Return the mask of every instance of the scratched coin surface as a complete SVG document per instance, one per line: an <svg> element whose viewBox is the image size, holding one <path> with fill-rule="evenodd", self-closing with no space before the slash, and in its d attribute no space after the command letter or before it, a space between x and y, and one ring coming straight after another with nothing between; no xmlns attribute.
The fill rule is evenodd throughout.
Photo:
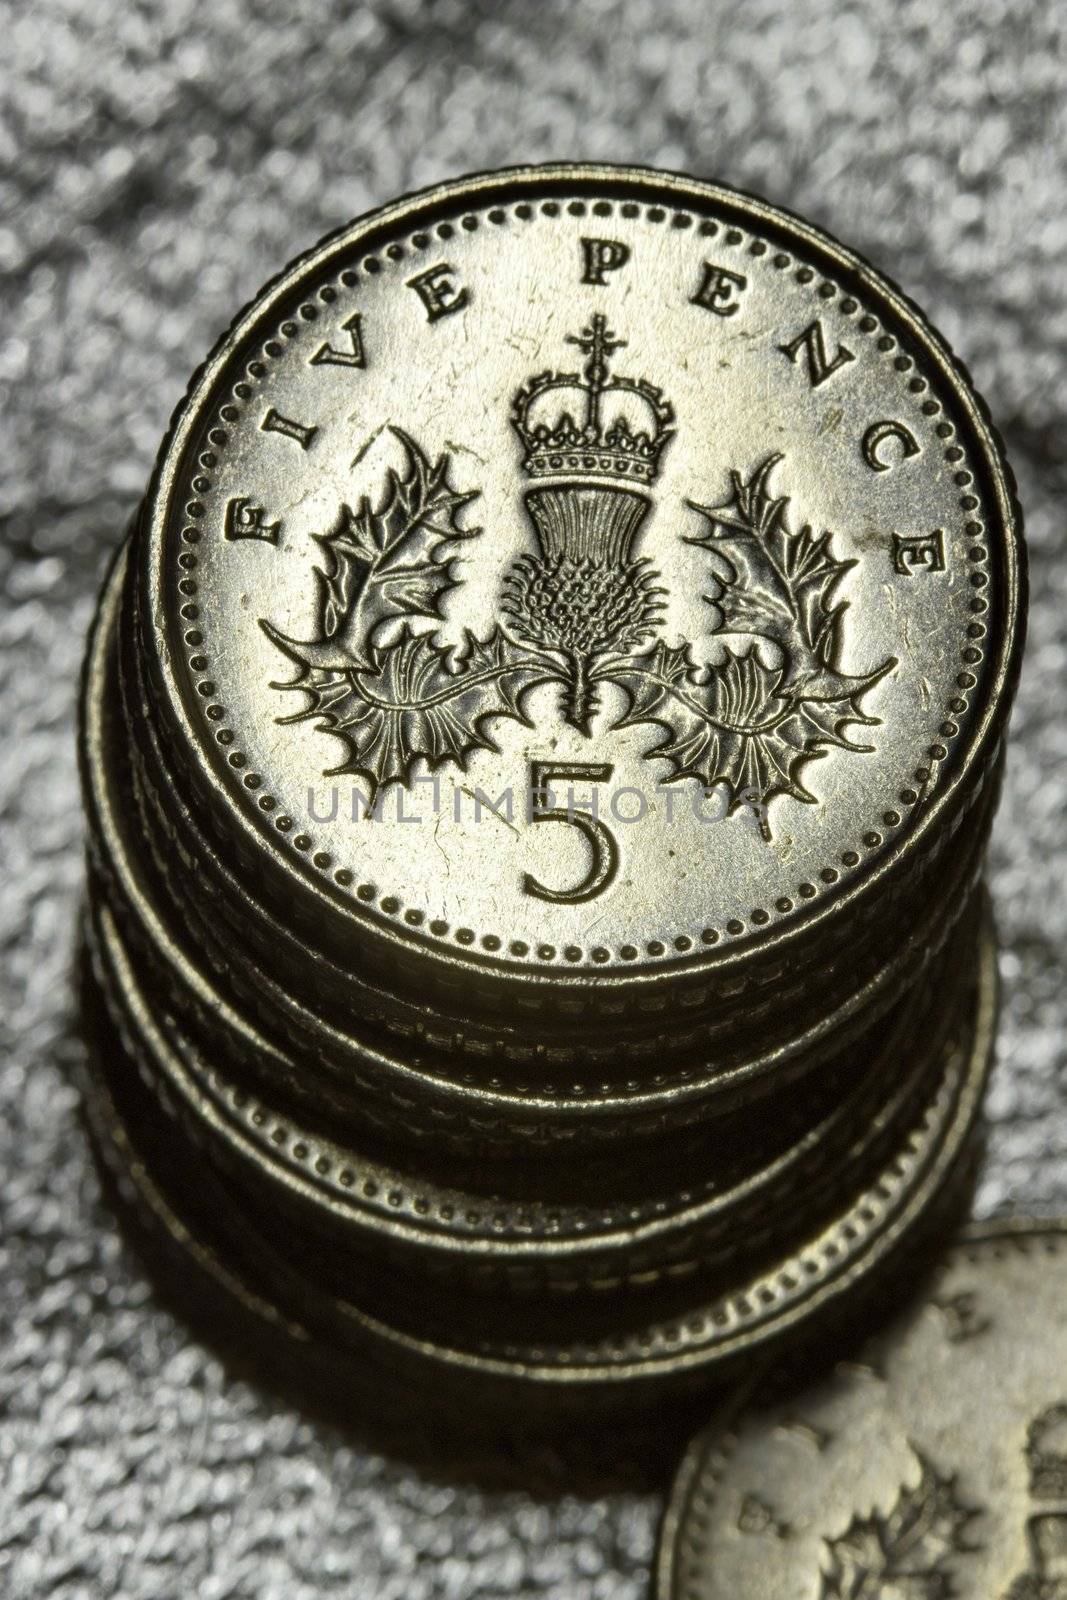
<svg viewBox="0 0 1067 1600"><path fill-rule="evenodd" d="M1062 1315L1067 1292L1067 1224L1034 1222L974 1229L953 1249L920 1303L815 1387L765 1408L757 1405L695 1443L683 1465L666 1521L658 1576L661 1600L778 1600L836 1600L844 1596L880 1600L968 1595L990 1600L1054 1600L1067 1592L1067 1344Z"/></svg>
<svg viewBox="0 0 1067 1600"><path fill-rule="evenodd" d="M1016 515L1000 451L965 377L916 310L864 263L814 229L761 202L688 179L608 168L556 167L472 179L396 204L333 237L281 276L238 322L194 383L163 454L137 540L141 629L173 769L233 831L246 862L317 909L325 938L349 940L354 966L368 951L539 983L587 984L591 973L640 986L837 930L929 843L991 762L1015 676L1022 577Z"/></svg>

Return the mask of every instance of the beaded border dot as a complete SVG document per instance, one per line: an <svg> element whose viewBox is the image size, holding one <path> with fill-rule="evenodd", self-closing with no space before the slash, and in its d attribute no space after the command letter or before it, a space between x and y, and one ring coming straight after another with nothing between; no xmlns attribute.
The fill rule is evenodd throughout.
<svg viewBox="0 0 1067 1600"><path fill-rule="evenodd" d="M391 1175L373 1163L363 1163L276 1115L263 1101L180 1049L155 1020L144 1035L138 1016L144 1005L133 976L135 994L131 1004L129 958L116 927L120 964L116 970L106 928L102 940L90 922L93 964L111 1013L142 1081L169 1116L180 1121L196 1144L204 1146L205 1131L184 1087L174 1082L173 1069L161 1066L166 1081L156 1079L145 1055L173 1057L179 1079L185 1075L226 1113L245 1125L245 1133L295 1172L316 1173L340 1197L361 1195L379 1215L406 1209L419 1220L429 1218L433 1203L424 1196L406 1195ZM610 1340L611 1357L632 1358L637 1343L640 1357L687 1348L693 1337L716 1340L722 1333L759 1322L782 1301L789 1301L846 1257L849 1251L907 1191L916 1163L938 1149L958 1115L972 1057L951 1035L939 1048L941 1067L936 1093L925 1103L894 1156L881 1165L879 1178L815 1241L756 1288L728 1295L708 1312L694 1313L680 1323ZM489 1206L486 1214L465 1209L461 1195L447 1192L448 1198L436 1208L439 1221L473 1228L488 1221L495 1234L519 1223L517 1213L510 1218ZM522 1359L562 1366L604 1356L595 1346L575 1345L523 1353ZM665 1216L675 1208L661 1199L647 1208L645 1220ZM602 1235L577 1223L570 1238L576 1242L584 1235L594 1247ZM686 1264L666 1263L661 1275L689 1269ZM616 1280L589 1279L591 1287L614 1287ZM619 1219L605 1212L603 1220L617 1227ZM563 1220L550 1214L544 1219L550 1226ZM520 1264L537 1272L538 1263Z"/></svg>
<svg viewBox="0 0 1067 1600"><path fill-rule="evenodd" d="M840 1219L826 1227L816 1240L798 1250L791 1259L742 1290L728 1293L708 1310L696 1312L668 1324L655 1324L638 1332L610 1337L603 1346L580 1344L556 1348L508 1349L504 1355L537 1365L586 1366L611 1358L622 1362L674 1357L766 1323L781 1307L802 1302L811 1291L846 1264L858 1240L875 1241L888 1216L903 1203L950 1142L955 1145L954 1134L961 1111L969 1063L960 1060L956 1050L954 1060L947 1060L936 1090L897 1153L882 1166L877 1177Z"/></svg>
<svg viewBox="0 0 1067 1600"><path fill-rule="evenodd" d="M691 1185L674 1197L604 1207L596 1218L566 1205L547 1209L540 1203L485 1203L477 1210L459 1192L445 1188L436 1203L428 1193L410 1192L398 1175L339 1146L278 1111L189 1048L169 1043L183 1070L240 1130L282 1168L319 1189L329 1198L348 1203L355 1197L360 1207L381 1214L405 1214L417 1222L429 1219L473 1229L488 1226L494 1235L528 1237L538 1226L562 1239L587 1240L594 1246L604 1238L604 1231L640 1227L713 1200L725 1199L732 1191L722 1187L722 1174ZM879 1097L875 1081L847 1087L847 1070L837 1066L834 1079L842 1093L841 1102L823 1107L812 1147L800 1155L797 1167L789 1167L785 1150L767 1166L761 1191L764 1204L779 1197L783 1187L817 1175L817 1165L826 1140L842 1137ZM789 1124L803 1122L803 1112L795 1105L786 1113ZM929 983L918 1014L925 1018L931 1002ZM902 1093L907 1100L916 1086L914 1073ZM735 1187L748 1189L749 1177L731 1180ZM568 1217L570 1232L561 1231Z"/></svg>
<svg viewBox="0 0 1067 1600"><path fill-rule="evenodd" d="M210 670L195 597L197 557L194 548L182 548L178 555L181 621L191 625L183 632L196 694L208 703L203 710L212 734L235 775L295 854L332 879L337 888L352 892L363 906L441 941L452 940L464 950L477 945L490 956L504 951L515 960L535 959L544 964L603 966L612 960L612 951L605 945L558 947L550 943L531 945L525 940L506 940L492 931L481 935L467 925L453 926L441 919L428 919L420 908L405 908L399 895L381 893L375 883L359 881L349 868L337 865L329 851L315 850L312 836L304 831L294 833L295 821L265 789L262 775L250 769L247 755L234 747L235 732L225 724L226 711L217 699L213 679L199 675ZM337 282L344 291L358 286L361 273L372 278L383 270L383 256L390 265L421 254L434 242L448 242L458 231L473 232L484 222L495 227L563 215L634 218L680 230L694 228L698 234L756 258L768 255L774 271L790 272L797 285L811 286L821 302L837 301L842 314L856 317L857 332L874 337L881 325L877 317L861 310L857 300L785 251L772 251L768 242L741 229L688 211L630 201L545 200L524 201L459 215L458 222L443 220L364 258L358 267L346 266L337 273ZM950 743L959 733L959 718L967 711L969 693L978 684L976 669L985 655L980 642L986 636L988 602L981 592L988 586L986 532L975 487L974 473L966 465L966 453L956 440L956 427L942 416L942 404L928 393L928 381L915 371L906 388L934 434L959 491L959 509L968 516L962 532L968 537L969 585L975 592L967 605L972 618L966 628L954 690L944 705L945 717L938 727L938 738L926 747L910 783L901 789L895 806L886 807L878 825L864 832L860 841L867 852L882 847L886 831L900 827L905 812L930 795ZM187 501L180 543L188 547L198 544L206 508L199 497L212 489L210 474L230 438L226 428L239 420L240 406L227 400L218 407L218 421L206 431L208 449L201 451L190 487L195 497ZM261 357L247 361L247 375L256 381L267 374L267 362L284 355L285 347L319 319L321 306L330 307L339 299L339 288L325 283L296 311L299 322L290 317L280 324L276 336L264 340ZM807 880L797 884L793 893L778 896L770 907L753 906L749 920L755 930L766 926L776 913L784 918L795 910L798 902L810 902L819 894L819 886L832 887L862 862L862 852L852 847L842 852L837 863L825 865L818 873L819 884ZM620 945L615 956L623 965L637 962L642 955L657 960L691 953L696 947L712 948L725 936L734 940L749 931L744 920L734 917L721 930L707 925L696 938L683 934L671 940L650 939L643 948L632 942ZM875 343L880 353L892 359L893 370L902 375L912 371L916 364L889 332L880 333ZM233 399L241 403L252 398L253 388L241 378L232 384Z"/></svg>

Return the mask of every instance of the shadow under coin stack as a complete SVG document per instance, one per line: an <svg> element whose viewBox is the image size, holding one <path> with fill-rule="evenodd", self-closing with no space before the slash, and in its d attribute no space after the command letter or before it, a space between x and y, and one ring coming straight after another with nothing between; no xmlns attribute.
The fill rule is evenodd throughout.
<svg viewBox="0 0 1067 1600"><path fill-rule="evenodd" d="M88 1104L104 1156L145 1219L244 1315L326 1361L339 1387L365 1380L462 1404L657 1403L850 1305L960 1191L993 1048L996 961L979 881L1022 637L1023 558L1010 478L981 404L940 340L900 293L826 235L758 200L665 173L559 166L473 178L390 206L329 239L270 285L217 347L178 411L139 518L107 581L88 652L80 732L90 851L89 945L101 1018Z"/></svg>

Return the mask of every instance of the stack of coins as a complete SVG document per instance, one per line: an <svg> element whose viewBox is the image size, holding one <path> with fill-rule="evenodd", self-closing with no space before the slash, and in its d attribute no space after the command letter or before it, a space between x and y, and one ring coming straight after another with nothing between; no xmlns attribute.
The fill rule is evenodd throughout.
<svg viewBox="0 0 1067 1600"><path fill-rule="evenodd" d="M86 663L81 742L92 868L88 944L112 1030L89 1096L105 1153L146 1214L246 1304L345 1359L505 1398L650 1394L702 1378L828 1313L897 1256L962 1174L992 1052L995 969L979 881L1022 636L1023 574L1018 514L999 445L965 376L913 306L863 262L805 223L734 191L648 171L564 166L472 178L392 205L329 239L270 284L215 350L178 410L140 514L105 588Z"/></svg>

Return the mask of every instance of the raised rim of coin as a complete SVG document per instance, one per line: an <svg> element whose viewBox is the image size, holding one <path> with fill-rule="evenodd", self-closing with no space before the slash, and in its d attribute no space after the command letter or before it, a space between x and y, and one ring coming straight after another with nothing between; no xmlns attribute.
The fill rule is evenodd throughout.
<svg viewBox="0 0 1067 1600"><path fill-rule="evenodd" d="M236 1214L225 1217L231 1242L241 1256L227 1263L227 1272L248 1286L249 1297L272 1302L278 1291L312 1334L349 1351L390 1349L396 1361L435 1366L459 1380L493 1380L546 1392L628 1390L635 1385L684 1380L743 1356L749 1358L872 1281L898 1254L957 1172L974 1127L992 1058L996 1007L995 943L987 929L979 964L977 996L963 1040L946 1054L945 1075L918 1127L903 1148L838 1218L776 1268L666 1324L654 1321L638 1335L605 1340L600 1346L500 1346L488 1341L465 1348L414 1334L324 1292ZM133 1163L128 1176L153 1214L161 1205L150 1176ZM162 1196L165 1210L173 1210L172 1199ZM116 1105L108 1084L100 1089ZM640 1357L629 1346L640 1345Z"/></svg>
<svg viewBox="0 0 1067 1600"><path fill-rule="evenodd" d="M724 187L655 171L588 165L561 165L517 169L447 184L376 211L307 253L280 275L236 323L196 377L162 450L147 501L142 544L141 609L147 632L167 626L162 567L166 524L183 457L199 438L205 410L236 351L275 322L305 276L366 253L371 260L377 240L432 225L435 217L465 201L482 209L562 191L595 200L598 196L668 207L714 208L716 216L758 226L767 237L794 246L831 277L877 297L885 321L922 349L969 431L997 518L998 553L1003 583L1003 611L988 694L965 752L910 825L901 828L859 872L841 872L783 920L750 925L699 950L658 949L647 965L574 967L527 952L521 960L496 944L477 950L473 938L458 944L397 918L384 902L366 903L297 850L287 851L284 871L293 872L329 921L370 938L375 950L406 959L415 948L431 961L444 961L450 971L482 979L490 972L528 990L579 997L591 987L633 995L684 974L697 978L774 953L780 955L841 925L917 855L919 843L935 835L959 791L974 779L999 734L1015 677L1022 640L1020 606L1025 584L1019 513L999 442L960 365L914 305L854 252L780 208ZM184 695L163 671L161 675L169 721L177 731L182 751L208 791L228 783L226 814L253 849L278 848L278 835L249 794L242 803L226 761L194 728Z"/></svg>
<svg viewBox="0 0 1067 1600"><path fill-rule="evenodd" d="M804 1185L805 1200L824 1205L843 1195L914 1111L930 1067L928 1052L938 1053L951 1017L912 1017L895 1018L881 1046L885 1058L867 1065L863 1082L776 1156L721 1191L690 1184L675 1200L653 1195L646 1203L573 1204L509 1199L412 1175L334 1141L281 1113L214 1067L163 1018L152 1014L111 911L97 905L92 917L93 936L108 994L119 1009L158 1099L175 1113L195 1142L215 1147L231 1174L256 1171L257 1192L275 1192L282 1204L297 1205L319 1225L351 1230L352 1242L369 1248L375 1240L419 1254L427 1266L444 1272L463 1271L551 1279L555 1286L613 1289L632 1280L642 1285L736 1255L721 1237L729 1221L755 1231L805 1165L812 1170ZM847 1141L847 1156L828 1173L814 1159L829 1140L838 1155ZM912 1050L916 1031L923 1041Z"/></svg>
<svg viewBox="0 0 1067 1600"><path fill-rule="evenodd" d="M407 1086L410 1091L445 1095L456 1110L484 1120L494 1114L563 1122L586 1121L592 1114L589 1096L595 1093L597 1117L618 1119L620 1130L645 1116L655 1118L667 1112L678 1121L686 1108L712 1097L743 1095L776 1073L783 1077L792 1063L807 1069L814 1051L836 1049L846 1027L856 1028L892 997L891 975L880 974L796 1036L725 1069L705 1073L681 1064L674 1072L658 1073L651 1086L636 1079L610 1086L593 1077L577 1095L573 1086L555 1091L547 1084L526 1093L448 1078L369 1045L351 1040L323 1020L320 1025L324 1042L365 1060L367 1071ZM287 1054L263 1040L255 1024L228 1005L194 964L174 948L156 909L143 892L125 847L123 828L111 796L113 776L103 756L108 699L105 690L122 576L120 558L104 596L87 663L83 694L84 765L91 824L98 830L127 902L144 926L152 945L207 1006L227 1018L263 1061L274 1059L285 1071ZM302 1003L290 996L288 1010L297 1014ZM938 931L947 936L947 922Z"/></svg>

